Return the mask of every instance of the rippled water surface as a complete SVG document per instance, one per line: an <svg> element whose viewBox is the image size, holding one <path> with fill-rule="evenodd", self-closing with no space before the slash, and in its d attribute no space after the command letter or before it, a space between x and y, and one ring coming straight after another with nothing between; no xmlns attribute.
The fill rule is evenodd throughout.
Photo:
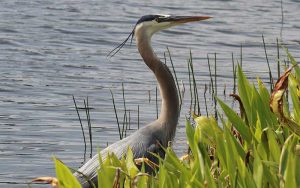
<svg viewBox="0 0 300 188"><path fill-rule="evenodd" d="M54 175L53 163L51 157L55 155L73 168L78 168L83 161L83 153L84 147L81 129L73 103L72 94L77 99L79 107L83 107L83 100L88 95L92 123L94 151L118 140L119 136L109 88L114 92L119 115L123 115L122 84L123 81L127 107L131 113L131 129L137 129L137 107L140 106L140 122L141 126L156 118L155 96L156 84L154 77L143 63L133 42L132 46L128 45L112 58L105 58L109 51L125 39L141 15L159 13L179 15L210 15L215 18L201 23L193 23L169 29L154 36L153 45L158 56L163 58L167 45L171 51L178 77L186 86L189 91L188 83L187 62L190 48L192 50L195 72L202 105L204 86L210 81L207 63L207 53L214 63L213 53L217 53L218 94L223 98L223 90L226 85L226 95L232 91L232 52L235 62L240 61L240 46L243 45L243 68L250 78L260 77L264 82L268 82L268 72L262 40L262 33L265 37L269 61L275 78L277 74L276 64L277 60L276 38L282 39L299 61L300 21L300 1L283 0L283 24L282 17L281 1L265 0L244 1L240 0L214 1L210 0L204 1L193 0L189 1L160 1L156 0L144 1L131 0L127 1L81 0L35 0L31 1L1 0L0 7L0 187L24 187L24 184L15 184L29 181L32 177ZM180 155L186 148L184 137L184 122L183 117L179 124L174 146ZM186 94L186 100L181 117L188 113L188 94ZM85 112L80 111L84 120ZM203 104L201 111L205 113ZM149 92L151 97L149 103ZM231 101L227 96L226 100Z"/></svg>

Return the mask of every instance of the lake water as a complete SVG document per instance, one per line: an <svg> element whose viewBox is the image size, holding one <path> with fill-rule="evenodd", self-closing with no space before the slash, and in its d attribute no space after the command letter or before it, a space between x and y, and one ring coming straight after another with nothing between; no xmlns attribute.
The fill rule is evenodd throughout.
<svg viewBox="0 0 300 188"><path fill-rule="evenodd" d="M105 56L127 37L141 15L158 13L180 15L209 15L215 18L202 22L188 24L163 31L153 37L153 46L159 57L163 58L167 45L171 51L178 78L185 84L187 91L189 90L187 64L190 49L192 50L194 67L200 96L201 112L205 113L203 93L205 86L210 80L207 62L207 53L214 63L214 53L217 53L218 94L230 104L232 100L222 95L226 84L226 94L232 93L232 52L235 62L240 61L240 46L242 45L243 68L249 78L254 80L259 76L264 82L268 82L268 70L262 40L264 34L272 73L277 79L277 61L276 38L282 39L294 56L299 60L300 42L300 0L284 0L281 8L281 0L255 0L249 1L235 0L179 1L181 0L165 1L154 0L146 1L131 0L127 1L115 0L110 1L98 0L35 0L31 1L1 0L0 6L0 187L24 187L28 181L37 176L54 176L54 166L51 157L55 155L73 168L78 168L83 162L84 143L80 126L74 106L72 95L76 98L79 107L83 107L83 101L88 95L92 125L94 152L119 139L119 135L109 88L114 92L116 103L120 118L123 114L122 83L124 83L126 106L131 112L131 129L137 129L137 107L140 106L140 122L141 126L156 119L155 91L156 84L153 74L146 68L135 46L126 45L117 55L110 59ZM188 113L189 101L187 92L183 108L174 146L180 156L186 149L184 116ZM82 118L86 120L84 111L80 111ZM209 107L209 111L212 115L214 111ZM283 60L284 52L280 50ZM84 125L87 131L87 125L85 120ZM211 107L211 101L207 102ZM149 102L149 92L151 97Z"/></svg>

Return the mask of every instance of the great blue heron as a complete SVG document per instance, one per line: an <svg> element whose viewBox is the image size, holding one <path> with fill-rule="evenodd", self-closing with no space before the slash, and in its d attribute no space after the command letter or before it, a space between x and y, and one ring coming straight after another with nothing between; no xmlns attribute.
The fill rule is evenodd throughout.
<svg viewBox="0 0 300 188"><path fill-rule="evenodd" d="M138 130L131 135L109 146L100 152L103 160L106 158L108 152L113 152L117 157L121 158L127 151L128 147L132 148L134 158L139 158L144 157L151 160L155 160L153 156L148 152L156 153L163 157L164 157L164 151L161 147L167 147L169 142L174 138L179 116L179 104L178 91L175 82L171 73L167 66L163 63L160 60L155 54L151 46L151 38L154 33L167 28L185 23L204 20L210 18L209 16L181 16L159 15L146 15L139 19L131 33L125 41L112 51L112 56L120 50L130 37L135 36L139 52L147 66L148 66L155 75L159 85L161 98L162 98L161 111L158 119ZM99 167L98 155L95 156L77 170L82 173L73 173L78 179L83 187L91 187L90 183L81 175L83 174L87 177L97 186L97 170Z"/></svg>

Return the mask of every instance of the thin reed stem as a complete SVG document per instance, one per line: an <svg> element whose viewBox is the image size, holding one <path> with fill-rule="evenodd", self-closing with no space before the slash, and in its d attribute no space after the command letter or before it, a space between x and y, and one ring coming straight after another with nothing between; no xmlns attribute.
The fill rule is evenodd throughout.
<svg viewBox="0 0 300 188"><path fill-rule="evenodd" d="M193 83L194 100L194 111L196 114L196 105L197 107L197 115L201 115L200 108L199 98L198 95L198 91L196 83L195 75L193 65L193 60L191 50L190 51L190 58L189 63L192 77Z"/></svg>
<svg viewBox="0 0 300 188"><path fill-rule="evenodd" d="M207 84L205 84L204 94L204 98L206 113L207 118L208 116L208 112L207 101L206 94L208 89L207 88Z"/></svg>
<svg viewBox="0 0 300 188"><path fill-rule="evenodd" d="M140 127L140 115L139 104L138 106L138 111L137 109L138 115L138 130Z"/></svg>
<svg viewBox="0 0 300 188"><path fill-rule="evenodd" d="M180 92L178 80L177 76L173 62L169 48L167 46L167 50L169 54L169 57L172 68L174 75L176 83L177 89L178 87L178 92L180 103L179 109L181 110L182 102L182 97Z"/></svg>
<svg viewBox="0 0 300 188"><path fill-rule="evenodd" d="M131 127L131 110L128 110L128 122L129 128L128 128L130 131Z"/></svg>
<svg viewBox="0 0 300 188"><path fill-rule="evenodd" d="M282 41L282 35L284 20L284 16L283 5L283 1L281 0L281 24L280 37Z"/></svg>
<svg viewBox="0 0 300 188"><path fill-rule="evenodd" d="M90 108L89 109L88 96L85 102L85 99L84 102L86 114L87 119L88 127L90 142L90 158L92 158L92 147L93 149L92 144L92 136L91 123L89 110Z"/></svg>
<svg viewBox="0 0 300 188"><path fill-rule="evenodd" d="M215 65L214 63L215 67L214 71L215 69L215 75L214 73L215 79L215 90L214 101L215 115L216 120L218 120L217 109L217 101L215 97L217 96L217 60L216 53L214 53L215 61Z"/></svg>
<svg viewBox="0 0 300 188"><path fill-rule="evenodd" d="M270 87L270 90L272 93L273 89L273 79L271 70L269 61L267 53L266 46L264 38L264 35L262 35L262 37L264 49L266 59L269 72Z"/></svg>
<svg viewBox="0 0 300 188"><path fill-rule="evenodd" d="M232 66L233 80L233 94L236 94L236 72L234 60L234 56L232 52Z"/></svg>
<svg viewBox="0 0 300 188"><path fill-rule="evenodd" d="M191 75L190 65L189 64L190 64L189 61L191 60L188 60L188 71L189 80L190 94L190 99L191 97L190 102L190 114L192 112L193 98L192 86Z"/></svg>
<svg viewBox="0 0 300 188"><path fill-rule="evenodd" d="M148 101L150 104L151 100L151 92L152 91L148 90Z"/></svg>
<svg viewBox="0 0 300 188"><path fill-rule="evenodd" d="M278 75L277 73L278 78L280 78L280 74L281 76L280 71L280 54L279 45L279 41L277 37L276 41L277 47L277 71Z"/></svg>
<svg viewBox="0 0 300 188"><path fill-rule="evenodd" d="M115 104L115 102L112 90L110 88L110 91L112 98L113 105L116 119L118 127L119 134L120 140L122 139L122 135L119 122L118 116Z"/></svg>
<svg viewBox="0 0 300 188"><path fill-rule="evenodd" d="M126 106L125 93L124 84L122 81L122 94L123 102L124 112L123 121L122 134L122 138L124 138L124 131L126 136L127 119L127 111Z"/></svg>
<svg viewBox="0 0 300 188"><path fill-rule="evenodd" d="M125 112L124 115L124 120L123 124L122 137L125 138L126 138L127 134L128 122L127 117L128 119L127 114L127 112Z"/></svg>
<svg viewBox="0 0 300 188"><path fill-rule="evenodd" d="M86 142L85 135L82 122L78 109L74 95L73 96L72 94L73 100L75 107L78 117L81 127L83 137L84 143L84 163L86 160L86 151L87 147Z"/></svg>
<svg viewBox="0 0 300 188"><path fill-rule="evenodd" d="M243 66L243 46L241 43L240 50L240 65L242 69Z"/></svg>
<svg viewBox="0 0 300 188"><path fill-rule="evenodd" d="M211 83L212 93L212 98L214 95L214 86L212 74L211 70L210 63L209 55L207 54L208 65L210 78L211 82L210 85Z"/></svg>
<svg viewBox="0 0 300 188"><path fill-rule="evenodd" d="M156 85L155 93L155 97L156 111L156 115L157 119L159 114L157 113L159 113L158 110L158 89Z"/></svg>

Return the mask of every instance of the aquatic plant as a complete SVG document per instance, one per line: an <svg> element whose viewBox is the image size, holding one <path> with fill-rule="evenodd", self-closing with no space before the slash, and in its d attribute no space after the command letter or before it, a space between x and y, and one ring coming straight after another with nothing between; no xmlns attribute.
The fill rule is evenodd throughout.
<svg viewBox="0 0 300 188"><path fill-rule="evenodd" d="M165 159L159 158L159 164L154 164L146 159L134 159L131 150L120 160L113 154L109 154L103 162L99 159L101 167L98 171L98 177L99 187L197 187L297 187L300 183L300 147L299 143L300 105L300 70L292 56L287 51L289 60L294 66L283 73L274 86L271 94L259 78L257 87L248 81L243 72L241 67L237 65L237 94L231 95L239 102L240 110L239 114L218 98L216 99L223 112L218 112L218 120L213 116L194 116L192 120L186 119L186 128L187 142L190 148L189 153L182 157L177 156L171 147L165 148ZM55 159L58 182L60 187L79 187L69 169L61 162ZM144 165L150 166L157 172L151 175L144 172ZM290 107L287 102L287 97L291 98ZM289 89L289 96L283 94Z"/></svg>

